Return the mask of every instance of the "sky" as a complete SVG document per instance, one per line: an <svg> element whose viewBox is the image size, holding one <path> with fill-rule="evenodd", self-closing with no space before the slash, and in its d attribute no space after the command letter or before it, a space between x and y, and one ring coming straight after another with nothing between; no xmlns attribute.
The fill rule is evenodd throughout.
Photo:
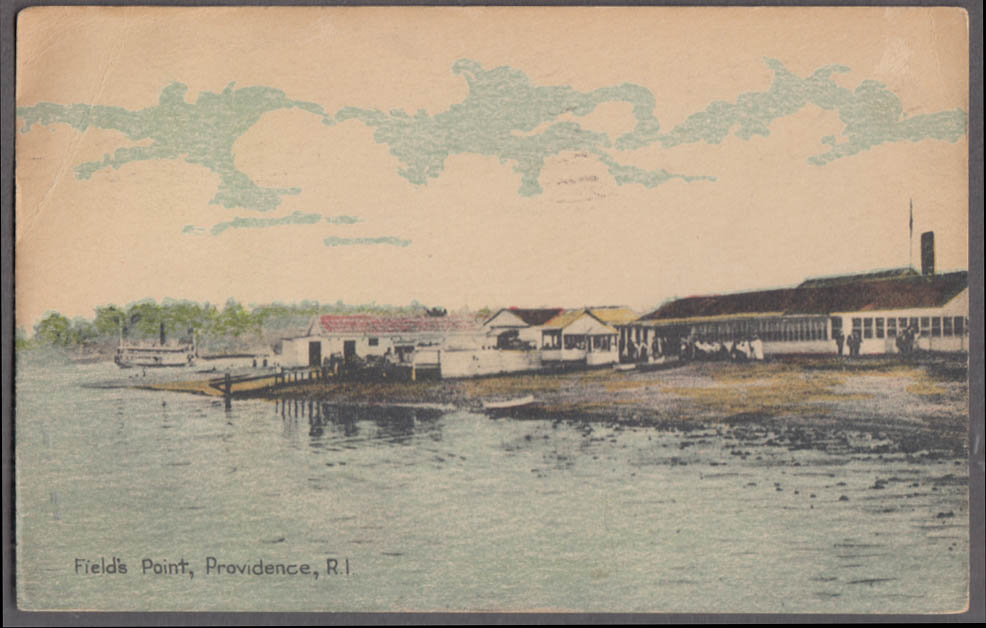
<svg viewBox="0 0 986 628"><path fill-rule="evenodd" d="M920 232L935 231L938 269L965 269L968 264L968 26L964 10L947 8L148 8L39 7L19 13L16 163L16 324L28 330L48 311L89 318L97 306L167 298L253 304L302 301L438 305L454 310L464 307L627 305L643 313L671 297L793 285L808 277L920 264ZM914 244L909 250L909 217L913 204Z"/></svg>

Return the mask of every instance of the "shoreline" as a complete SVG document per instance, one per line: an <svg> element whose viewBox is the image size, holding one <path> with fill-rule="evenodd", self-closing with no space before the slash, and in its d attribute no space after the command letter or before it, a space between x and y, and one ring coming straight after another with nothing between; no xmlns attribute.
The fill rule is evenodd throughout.
<svg viewBox="0 0 986 628"><path fill-rule="evenodd" d="M846 449L850 433L868 435L869 441L888 441L885 450L959 455L968 448L969 413L968 396L968 358L964 355L928 355L913 359L887 358L787 357L758 362L692 362L668 369L652 371L620 371L610 368L543 374L512 374L463 379L404 381L336 379L302 382L270 392L261 381L253 390L234 392L234 399L251 398L310 402L332 406L428 407L484 413L482 402L534 395L537 404L509 413L514 418L690 429L705 426L727 426L735 429L769 431L794 448ZM140 384L137 388L222 397L221 391L209 388L207 379Z"/></svg>

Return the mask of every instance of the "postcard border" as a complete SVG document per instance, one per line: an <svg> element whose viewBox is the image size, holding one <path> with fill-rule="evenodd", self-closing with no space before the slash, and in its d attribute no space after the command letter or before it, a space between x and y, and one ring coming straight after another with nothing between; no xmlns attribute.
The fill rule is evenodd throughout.
<svg viewBox="0 0 986 628"><path fill-rule="evenodd" d="M681 623L717 623L842 622L880 623L891 619L904 622L970 622L986 620L984 609L984 459L983 250L983 194L982 5L971 0L947 2L911 1L830 2L782 1L764 2L696 1L593 2L519 1L426 1L404 2L289 0L248 1L214 0L203 2L172 0L113 1L101 0L2 0L3 31L0 35L0 69L4 78L0 91L3 107L0 199L2 203L2 317L3 469L3 624L14 626L81 625L277 625L295 623L302 625L338 624L353 625L484 624ZM22 611L16 607L15 573L13 465L14 457L14 370L13 351L14 329L14 204L15 62L16 18L18 11L37 6L130 6L189 7L212 6L707 6L867 6L962 7L968 12L970 29L969 170L970 382L970 607L965 613L923 615L811 614L514 613L310 613L120 612Z"/></svg>

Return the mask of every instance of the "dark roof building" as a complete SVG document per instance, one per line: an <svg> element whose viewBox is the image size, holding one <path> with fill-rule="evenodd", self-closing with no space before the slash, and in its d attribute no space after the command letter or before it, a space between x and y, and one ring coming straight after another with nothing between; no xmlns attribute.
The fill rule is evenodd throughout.
<svg viewBox="0 0 986 628"><path fill-rule="evenodd" d="M768 353L835 353L841 350L843 339L852 336L859 339L858 353L892 353L902 349L898 337L914 337L914 348L941 351L968 351L968 272L964 271L935 274L920 274L908 268L860 274L809 279L796 287L729 294L685 297L668 302L631 324L621 336L621 344L631 353L643 354L642 348L656 351L676 351L681 338L700 338L721 342L734 342L745 338L760 337Z"/></svg>
<svg viewBox="0 0 986 628"><path fill-rule="evenodd" d="M896 277L874 278L868 274L854 281L844 278L809 280L794 288L705 296L695 296L674 300L643 316L640 320L657 320L769 314L778 315L812 314L825 315L833 313L942 307L968 287L968 271L959 271L940 275L924 276L914 273Z"/></svg>
<svg viewBox="0 0 986 628"><path fill-rule="evenodd" d="M542 325L563 311L563 308L523 308L511 307L502 309L492 316L487 322L494 320L501 312L508 312L512 314L529 326L538 326Z"/></svg>
<svg viewBox="0 0 986 628"><path fill-rule="evenodd" d="M916 270L910 267L901 267L898 268L874 271L863 273L812 278L808 278L797 287L801 288L830 286L863 281L886 279L898 279L902 278L920 276Z"/></svg>

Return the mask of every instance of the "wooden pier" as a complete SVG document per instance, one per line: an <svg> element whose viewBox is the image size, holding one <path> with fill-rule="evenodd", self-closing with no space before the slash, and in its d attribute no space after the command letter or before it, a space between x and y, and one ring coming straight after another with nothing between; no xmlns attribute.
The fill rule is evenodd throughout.
<svg viewBox="0 0 986 628"><path fill-rule="evenodd" d="M219 377L151 384L140 387L156 390L164 390L174 392L184 392L224 398L228 406L233 398L254 398L270 396L279 391L299 385L308 385L339 376L328 367L311 367L270 373L234 375L228 372Z"/></svg>

